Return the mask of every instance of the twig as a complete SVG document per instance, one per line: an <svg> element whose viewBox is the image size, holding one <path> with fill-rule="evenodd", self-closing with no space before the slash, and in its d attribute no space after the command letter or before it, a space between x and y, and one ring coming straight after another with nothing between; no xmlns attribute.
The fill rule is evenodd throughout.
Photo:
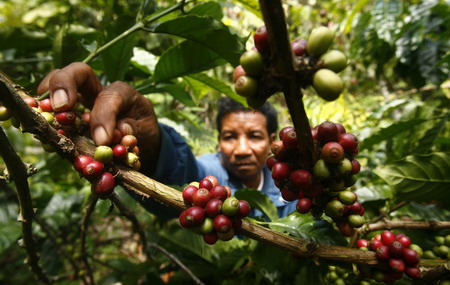
<svg viewBox="0 0 450 285"><path fill-rule="evenodd" d="M26 166L22 161L10 143L7 136L2 127L0 127L0 153L6 165L11 178L14 182L19 200L19 206L20 210L18 219L22 224L22 235L23 243L28 255L26 262L29 266L37 279L46 284L52 283L39 264L39 258L37 253L32 231L32 223L34 212L29 187L27 180L28 176L28 170Z"/></svg>
<svg viewBox="0 0 450 285"><path fill-rule="evenodd" d="M359 229L360 235L364 235L368 232L381 230L388 229L386 230L399 229L406 229L427 230L431 230L436 231L434 230L449 229L450 227L450 221L404 221L394 220L396 221L389 220L385 220L387 221L379 222L375 223L366 225Z"/></svg>
<svg viewBox="0 0 450 285"><path fill-rule="evenodd" d="M83 212L84 212L82 220L81 232L81 236L80 249L82 261L86 270L90 280L90 284L95 284L95 281L93 275L93 271L89 263L88 259L88 255L86 247L86 238L89 224L89 220L94 210L98 200L97 196L91 195L88 205L84 208Z"/></svg>
<svg viewBox="0 0 450 285"><path fill-rule="evenodd" d="M154 243L150 243L149 246L154 248L156 249L165 255L181 268L184 272L190 276L197 285L204 285L204 283L196 276L175 256L169 252L164 248Z"/></svg>

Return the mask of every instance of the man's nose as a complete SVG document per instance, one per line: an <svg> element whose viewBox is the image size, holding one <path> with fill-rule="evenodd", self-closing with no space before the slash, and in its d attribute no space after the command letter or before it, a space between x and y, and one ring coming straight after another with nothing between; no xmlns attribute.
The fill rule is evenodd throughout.
<svg viewBox="0 0 450 285"><path fill-rule="evenodd" d="M241 155L241 156L245 155L249 155L251 154L251 150L249 142L250 141L246 138L239 138L235 150L235 155Z"/></svg>

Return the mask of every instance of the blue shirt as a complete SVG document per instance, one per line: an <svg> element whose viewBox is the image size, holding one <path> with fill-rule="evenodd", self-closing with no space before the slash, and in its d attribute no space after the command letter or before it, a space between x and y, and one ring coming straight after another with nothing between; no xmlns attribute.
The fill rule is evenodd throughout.
<svg viewBox="0 0 450 285"><path fill-rule="evenodd" d="M195 181L199 181L209 175L215 176L218 180L219 184L229 186L232 190L232 195L238 189L246 188L236 177L230 175L222 165L220 158L220 153L212 154L206 154L196 158L188 145L180 135L172 128L166 125L160 124L162 137L160 151L156 171L151 177L153 179L167 185L183 185ZM296 202L285 202L281 197L280 191L275 185L270 172L266 167L263 169L264 179L263 187L261 191L270 198L277 208L279 217L283 217L296 210ZM170 213L171 210L167 207L158 203L154 202L150 199L144 199L135 196L147 210L154 213L159 216L171 217L176 217L177 213ZM261 211L257 210L250 216L262 216Z"/></svg>

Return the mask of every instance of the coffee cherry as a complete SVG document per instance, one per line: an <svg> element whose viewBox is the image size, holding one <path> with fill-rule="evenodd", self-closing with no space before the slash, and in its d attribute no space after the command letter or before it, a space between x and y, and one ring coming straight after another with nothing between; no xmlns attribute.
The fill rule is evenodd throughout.
<svg viewBox="0 0 450 285"><path fill-rule="evenodd" d="M393 270L388 270L385 275L384 283L392 283L393 281L401 279L403 276L403 272L397 272Z"/></svg>
<svg viewBox="0 0 450 285"><path fill-rule="evenodd" d="M140 163L139 158L137 155L131 152L128 152L127 155L127 157L125 161L125 165L136 170L139 170Z"/></svg>
<svg viewBox="0 0 450 285"><path fill-rule="evenodd" d="M331 46L334 40L335 35L334 31L326 27L322 26L312 30L310 35L307 41L307 49L308 53L314 56L318 57L325 53Z"/></svg>
<svg viewBox="0 0 450 285"><path fill-rule="evenodd" d="M42 115L47 122L47 123L52 124L54 120L54 118L53 114L52 114L48 112L41 112L40 114Z"/></svg>
<svg viewBox="0 0 450 285"><path fill-rule="evenodd" d="M313 167L313 173L314 177L321 180L325 180L330 178L331 176L330 169L329 171L328 167L323 159L318 159L320 160L317 160Z"/></svg>
<svg viewBox="0 0 450 285"><path fill-rule="evenodd" d="M262 54L268 53L270 49L269 44L268 34L265 26L261 26L256 30L254 35L253 38L256 49Z"/></svg>
<svg viewBox="0 0 450 285"><path fill-rule="evenodd" d="M268 157L266 161L266 165L269 170L271 171L273 167L274 164L278 162L280 162L280 160L279 160L273 155L269 157Z"/></svg>
<svg viewBox="0 0 450 285"><path fill-rule="evenodd" d="M421 257L423 256L423 251L421 247L416 244L412 244L408 247L411 249L417 252L418 256Z"/></svg>
<svg viewBox="0 0 450 285"><path fill-rule="evenodd" d="M382 241L384 245L388 246L393 242L394 242L396 238L394 234L390 231L383 231L381 234L381 241Z"/></svg>
<svg viewBox="0 0 450 285"><path fill-rule="evenodd" d="M242 66L243 65L239 65L234 69L233 76L233 82L236 82L237 79L242 76L246 75L246 73Z"/></svg>
<svg viewBox="0 0 450 285"><path fill-rule="evenodd" d="M277 159L283 160L289 155L284 147L283 142L280 140L276 140L278 141L273 141L271 144L271 151Z"/></svg>
<svg viewBox="0 0 450 285"><path fill-rule="evenodd" d="M358 248L365 247L366 249L369 245L369 242L365 239L358 239L356 242L357 249Z"/></svg>
<svg viewBox="0 0 450 285"><path fill-rule="evenodd" d="M277 181L281 181L288 178L290 174L290 167L287 163L283 162L279 162L275 164L272 169L272 178Z"/></svg>
<svg viewBox="0 0 450 285"><path fill-rule="evenodd" d="M306 53L307 41L305 40L296 40L291 43L291 48L295 56L302 56Z"/></svg>
<svg viewBox="0 0 450 285"><path fill-rule="evenodd" d="M394 272L404 272L405 268L404 260L396 258L391 258L389 261L389 265Z"/></svg>
<svg viewBox="0 0 450 285"><path fill-rule="evenodd" d="M355 214L359 214L361 210L362 206L358 201L355 201L352 205L348 206L348 211L351 213Z"/></svg>
<svg viewBox="0 0 450 285"><path fill-rule="evenodd" d="M223 202L220 200L216 198L213 198L209 200L204 207L205 212L207 216L211 217L215 217L220 214L222 210L222 206Z"/></svg>
<svg viewBox="0 0 450 285"><path fill-rule="evenodd" d="M342 79L334 72L328 69L321 69L314 73L313 78L313 87L318 95L323 99L327 101L333 101L337 99L344 89L344 85Z"/></svg>
<svg viewBox="0 0 450 285"><path fill-rule="evenodd" d="M115 182L114 177L111 173L107 172L103 172L99 177L94 180L91 186L91 190L93 194L97 195L99 198L103 199L107 198L113 193L115 186Z"/></svg>
<svg viewBox="0 0 450 285"><path fill-rule="evenodd" d="M298 149L298 139L295 130L291 130L284 133L282 140L283 144L285 149L289 151L290 150L294 150Z"/></svg>
<svg viewBox="0 0 450 285"><path fill-rule="evenodd" d="M191 226L186 218L187 212L187 210L183 210L179 216L179 221L180 225L184 228L188 228L191 227Z"/></svg>
<svg viewBox="0 0 450 285"><path fill-rule="evenodd" d="M225 233L232 229L232 223L230 219L230 218L223 214L220 214L215 217L214 218L213 223L214 221L214 227L216 231L221 233Z"/></svg>
<svg viewBox="0 0 450 285"><path fill-rule="evenodd" d="M88 179L91 179L99 176L103 173L104 167L102 163L94 160L86 165L83 169L83 176Z"/></svg>
<svg viewBox="0 0 450 285"><path fill-rule="evenodd" d="M355 159L351 161L352 166L351 173L352 174L356 174L360 172L360 170L361 166L358 160Z"/></svg>
<svg viewBox="0 0 450 285"><path fill-rule="evenodd" d="M253 77L258 77L262 74L264 65L263 60L261 53L256 50L249 50L242 54L240 58L240 63L246 74Z"/></svg>
<svg viewBox="0 0 450 285"><path fill-rule="evenodd" d="M208 190L208 191L212 189L214 185L213 186L213 182L209 179L203 178L199 183L199 188L204 188Z"/></svg>
<svg viewBox="0 0 450 285"><path fill-rule="evenodd" d="M206 179L207 179L211 181L213 186L213 187L219 184L218 179L214 176L210 175L203 178ZM204 186L203 188L205 188ZM208 190L210 190L209 188Z"/></svg>
<svg viewBox="0 0 450 285"><path fill-rule="evenodd" d="M205 218L205 213L203 208L198 206L192 206L186 210L186 221L189 226L196 226L201 224Z"/></svg>
<svg viewBox="0 0 450 285"><path fill-rule="evenodd" d="M76 171L77 171L80 173L82 173L85 166L92 162L93 160L94 159L89 156L85 155L80 155L76 157L73 163L73 165Z"/></svg>
<svg viewBox="0 0 450 285"><path fill-rule="evenodd" d="M258 88L258 84L257 80L249 76L245 75L246 76L241 76L237 79L235 83L234 88L237 94L247 98L254 97L257 93Z"/></svg>
<svg viewBox="0 0 450 285"><path fill-rule="evenodd" d="M422 277L421 272L421 270L417 267L406 267L404 271L405 274L409 277L413 279L420 279ZM443 284L442 282L438 284Z"/></svg>
<svg viewBox="0 0 450 285"><path fill-rule="evenodd" d="M347 64L347 58L343 52L336 50L330 50L321 56L320 59L321 60L324 67L338 73L346 68Z"/></svg>
<svg viewBox="0 0 450 285"><path fill-rule="evenodd" d="M318 140L323 144L327 143L328 142L336 142L338 139L339 134L339 130L336 124L332 122L328 121L326 121L322 123L317 127L318 135Z"/></svg>
<svg viewBox="0 0 450 285"><path fill-rule="evenodd" d="M411 241L409 237L405 236L401 236L395 239L400 242L404 248L408 248L411 244Z"/></svg>
<svg viewBox="0 0 450 285"><path fill-rule="evenodd" d="M203 207L211 198L207 189L203 188L199 188L198 191L195 191L192 196L193 203L195 206L199 206Z"/></svg>
<svg viewBox="0 0 450 285"><path fill-rule="evenodd" d="M296 209L299 213L304 214L308 213L311 210L312 206L312 202L310 198L304 197L306 198L303 198L299 199L296 205Z"/></svg>
<svg viewBox="0 0 450 285"><path fill-rule="evenodd" d="M242 219L237 217L231 217L230 219L232 223L232 228L234 232L238 232L242 227Z"/></svg>
<svg viewBox="0 0 450 285"><path fill-rule="evenodd" d="M238 199L233 196L232 196L230 197L229 197L223 202L222 207L222 213L229 217L236 216L239 211L240 204Z"/></svg>
<svg viewBox="0 0 450 285"><path fill-rule="evenodd" d="M237 214L238 219L239 218L243 218L246 217L250 214L251 208L250 204L245 200L239 200L239 210Z"/></svg>
<svg viewBox="0 0 450 285"><path fill-rule="evenodd" d="M0 106L0 121L5 121L11 118L12 116L11 112L5 107L4 106Z"/></svg>
<svg viewBox="0 0 450 285"><path fill-rule="evenodd" d="M204 242L208 244L212 245L216 243L218 239L217 233L216 232L212 232L208 234L204 234L203 237Z"/></svg>
<svg viewBox="0 0 450 285"><path fill-rule="evenodd" d="M293 189L290 188L286 186L285 186L281 188L281 194L282 198L286 201L292 201L296 200L298 196L298 192Z"/></svg>
<svg viewBox="0 0 450 285"><path fill-rule="evenodd" d="M345 128L342 124L338 123L334 123L338 129L338 133L339 135L345 133L346 133L346 129Z"/></svg>
<svg viewBox="0 0 450 285"><path fill-rule="evenodd" d="M338 173L342 175L344 175L350 173L351 173L352 168L352 164L351 161L345 158L343 160L339 162L338 167Z"/></svg>
<svg viewBox="0 0 450 285"><path fill-rule="evenodd" d="M70 111L66 111L64 112L60 112L55 114L55 117L59 124L64 125L70 125L74 123L76 118L76 116L74 112Z"/></svg>
<svg viewBox="0 0 450 285"><path fill-rule="evenodd" d="M353 236L355 233L355 229L350 225L346 222L341 222L337 224L339 230L344 236L349 237Z"/></svg>
<svg viewBox="0 0 450 285"><path fill-rule="evenodd" d="M354 228L359 228L363 226L365 222L365 218L359 215L349 215L348 218L348 223Z"/></svg>
<svg viewBox="0 0 450 285"><path fill-rule="evenodd" d="M398 241L393 241L388 245L391 256L397 258L401 258L403 254L403 248L402 244Z"/></svg>
<svg viewBox="0 0 450 285"><path fill-rule="evenodd" d="M356 137L356 136L350 133L343 133L338 136L338 141L344 149L344 151L349 153L353 153L358 146L358 141Z"/></svg>
<svg viewBox="0 0 450 285"><path fill-rule="evenodd" d="M403 250L403 254L402 258L406 265L407 264L409 266L414 266L418 264L420 260L419 254L416 251L409 248L404 248Z"/></svg>
<svg viewBox="0 0 450 285"><path fill-rule="evenodd" d="M127 157L127 149L124 145L118 144L116 144L113 148L113 156L114 160L119 161L124 161Z"/></svg>
<svg viewBox="0 0 450 285"><path fill-rule="evenodd" d="M331 200L333 201L328 202L325 207L325 214L330 217L334 219L339 218L343 215L344 210L344 206L340 201L336 200Z"/></svg>
<svg viewBox="0 0 450 285"><path fill-rule="evenodd" d="M313 184L312 183L312 176L311 172L305 169L297 169L293 171L290 174L289 178L292 184L293 185L300 188L304 188L308 187Z"/></svg>
<svg viewBox="0 0 450 285"><path fill-rule="evenodd" d="M234 237L235 233L233 228L232 227L229 231L223 232L218 231L217 234L218 238L222 241L228 241L232 239Z"/></svg>
<svg viewBox="0 0 450 285"><path fill-rule="evenodd" d="M384 261L389 260L390 256L389 255L389 250L388 246L384 245L378 247L376 251L376 258L380 261Z"/></svg>
<svg viewBox="0 0 450 285"><path fill-rule="evenodd" d="M220 185L216 185L211 189L209 193L211 197L212 198L216 198L222 201L225 201L229 196L227 189L224 186Z"/></svg>
<svg viewBox="0 0 450 285"><path fill-rule="evenodd" d="M24 98L23 96L23 100L31 107L34 108L38 108L39 106L39 105L38 101L34 98L30 96L25 96Z"/></svg>
<svg viewBox="0 0 450 285"><path fill-rule="evenodd" d="M372 251L376 251L379 247L383 246L383 244L380 240L376 239L372 239L369 243L369 249Z"/></svg>
<svg viewBox="0 0 450 285"><path fill-rule="evenodd" d="M340 144L336 142L328 142L323 146L321 154L322 159L326 162L335 164L338 163L343 160L344 156L344 150Z"/></svg>
<svg viewBox="0 0 450 285"><path fill-rule="evenodd" d="M137 144L137 138L133 135L127 135L123 136L120 142L120 144L124 145L129 150L134 148Z"/></svg>
<svg viewBox="0 0 450 285"><path fill-rule="evenodd" d="M345 205L352 205L356 202L357 198L357 196L354 192L350 191L341 191L340 193L339 191L338 197L339 201Z"/></svg>
<svg viewBox="0 0 450 285"><path fill-rule="evenodd" d="M295 128L292 126L287 126L283 128L279 131L279 136L280 140L283 140L284 135L287 133L291 131L295 131Z"/></svg>
<svg viewBox="0 0 450 285"><path fill-rule="evenodd" d="M94 155L94 159L97 161L104 163L109 163L113 158L113 151L110 146L106 146L102 145L104 146L98 146L95 150Z"/></svg>
<svg viewBox="0 0 450 285"><path fill-rule="evenodd" d="M208 234L214 231L213 222L214 221L210 218L206 217L203 221L199 226L199 230L201 234Z"/></svg>
<svg viewBox="0 0 450 285"><path fill-rule="evenodd" d="M183 200L186 205L191 206L193 203L193 194L198 191L198 188L196 186L192 185L188 185L183 189L182 194Z"/></svg>
<svg viewBox="0 0 450 285"><path fill-rule="evenodd" d="M51 104L51 100L48 98L44 99L39 102L39 108L44 112L52 112L54 111L52 106Z"/></svg>

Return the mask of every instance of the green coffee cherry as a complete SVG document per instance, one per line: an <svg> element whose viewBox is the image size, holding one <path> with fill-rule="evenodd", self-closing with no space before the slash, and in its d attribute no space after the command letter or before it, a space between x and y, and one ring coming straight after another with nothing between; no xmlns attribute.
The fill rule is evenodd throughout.
<svg viewBox="0 0 450 285"><path fill-rule="evenodd" d="M435 236L435 240L438 245L444 245L445 243L445 238L442 236Z"/></svg>
<svg viewBox="0 0 450 285"><path fill-rule="evenodd" d="M98 146L95 151L94 154L94 159L97 161L104 163L109 163L113 158L113 151L111 147L102 145L104 146Z"/></svg>
<svg viewBox="0 0 450 285"><path fill-rule="evenodd" d="M348 217L348 221L351 226L355 228L359 228L364 225L365 221L365 218L359 215L349 215Z"/></svg>
<svg viewBox="0 0 450 285"><path fill-rule="evenodd" d="M322 55L320 59L323 63L324 67L338 73L347 67L347 58L343 52L336 50L331 50L326 53Z"/></svg>
<svg viewBox="0 0 450 285"><path fill-rule="evenodd" d="M444 239L445 245L450 246L450 235L446 235Z"/></svg>
<svg viewBox="0 0 450 285"><path fill-rule="evenodd" d="M330 217L333 218L338 218L342 216L344 211L344 206L340 201L336 200L331 200L333 201L328 202L325 207L325 214Z"/></svg>
<svg viewBox="0 0 450 285"><path fill-rule="evenodd" d="M345 205L352 205L357 200L357 196L354 192L345 190L347 191L340 191L338 197L339 201Z"/></svg>
<svg viewBox="0 0 450 285"><path fill-rule="evenodd" d="M245 71L247 75L258 77L262 74L263 70L263 58L261 54L256 50L250 50L241 55L240 60L240 64Z"/></svg>
<svg viewBox="0 0 450 285"><path fill-rule="evenodd" d="M257 93L258 84L257 80L249 76L240 76L236 81L234 86L236 93L237 93L242 96L248 98L255 96Z"/></svg>
<svg viewBox="0 0 450 285"><path fill-rule="evenodd" d="M344 85L342 79L336 73L331 70L327 69L321 69L314 73L313 78L313 87L319 96L325 100L332 101L337 99L344 89Z"/></svg>
<svg viewBox="0 0 450 285"><path fill-rule="evenodd" d="M0 106L0 121L5 121L9 119L12 115L10 111L5 107L4 106Z"/></svg>
<svg viewBox="0 0 450 285"><path fill-rule="evenodd" d="M236 197L232 196L230 196L223 202L222 207L222 213L229 217L234 216L238 213L240 207L240 203L238 199Z"/></svg>
<svg viewBox="0 0 450 285"><path fill-rule="evenodd" d="M321 179L329 179L331 176L331 174L324 160L322 159L320 159L314 164L313 169L313 174L316 178Z"/></svg>
<svg viewBox="0 0 450 285"><path fill-rule="evenodd" d="M205 218L203 222L200 224L199 229L200 233L202 234L206 234L211 233L214 229L213 224L213 220L211 218L207 217L208 218Z"/></svg>
<svg viewBox="0 0 450 285"><path fill-rule="evenodd" d="M307 41L307 50L309 54L318 57L325 53L331 46L334 40L335 35L334 31L326 27L323 26L313 29Z"/></svg>

